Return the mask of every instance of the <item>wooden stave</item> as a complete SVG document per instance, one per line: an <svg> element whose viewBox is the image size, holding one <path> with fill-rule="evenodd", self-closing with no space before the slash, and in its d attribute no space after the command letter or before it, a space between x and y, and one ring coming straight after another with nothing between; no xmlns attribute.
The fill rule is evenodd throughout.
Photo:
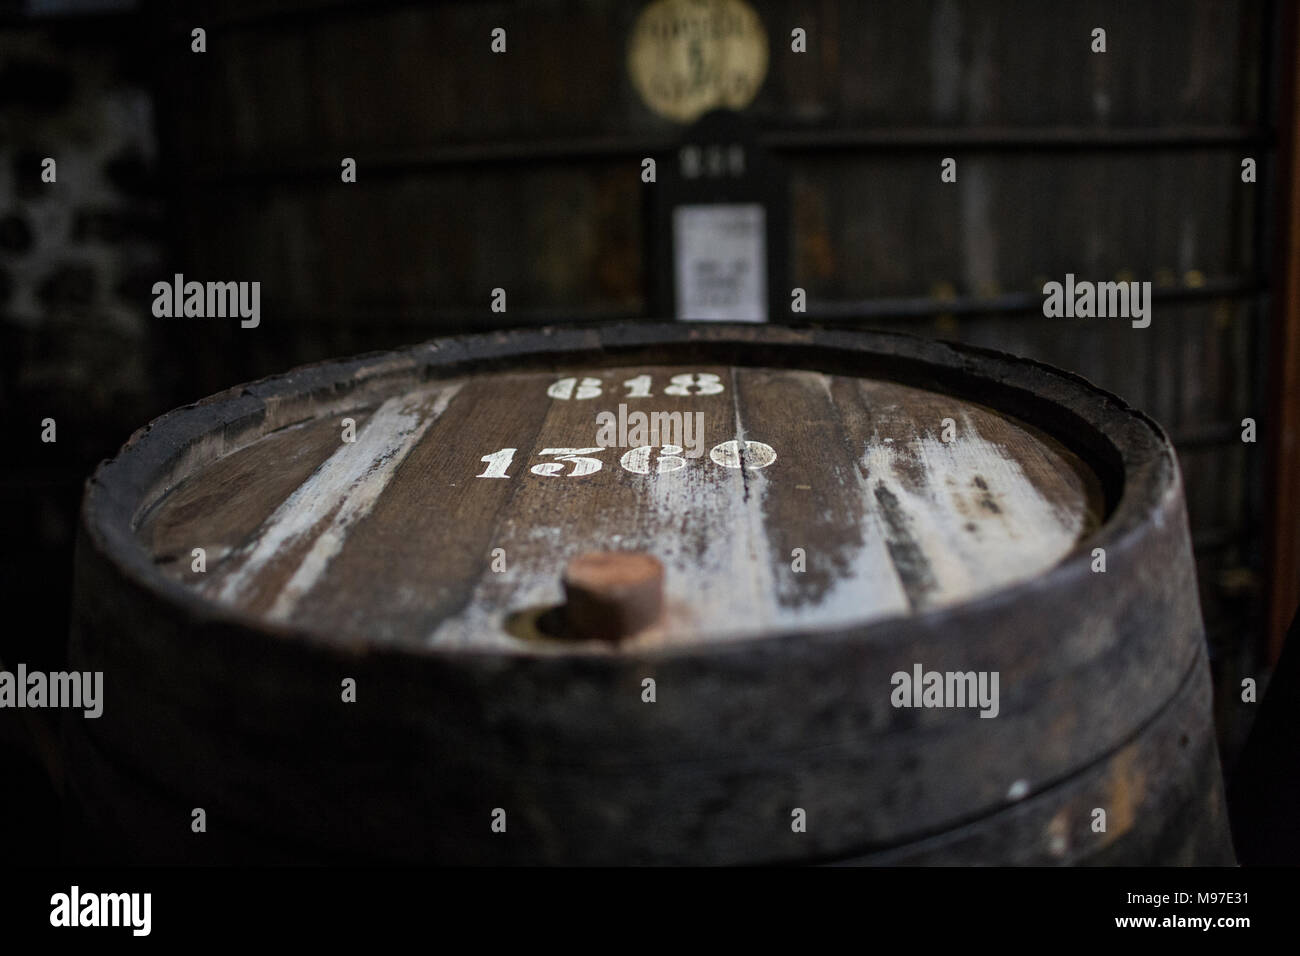
<svg viewBox="0 0 1300 956"><path fill-rule="evenodd" d="M893 846L1006 805L1006 780L979 779L979 771L1023 756L1016 728L1044 723L1043 709L1075 727L1062 747L1017 775L1037 794L1113 749L1173 696L1202 642L1178 472L1159 427L1078 379L1004 357L893 336L745 327L624 326L446 339L407 351L309 367L236 389L165 416L133 437L134 482L115 474L126 455L102 466L88 486L78 560L78 604L73 647L82 668L116 671L110 686L135 688L122 696L136 735L104 734L102 726L77 726L110 760L145 776L163 771L162 789L182 793L204 761L168 768L168 735L150 736L152 687L98 652L92 635L115 609L87 606L91 592L127 595L145 612L115 636L141 667L152 661L159 677L186 673L203 688L194 660L239 676L282 656L280 671L300 679L290 697L283 686L259 689L241 701L251 714L275 706L298 732L308 731L337 692L337 675L356 676L360 687L386 687L385 705L368 715L364 694L336 729L352 749L323 745L319 757L340 762L336 783L375 777L366 757L398 711L411 717L396 730L439 754L461 754L459 766L492 782L453 797L429 779L386 824L393 795L378 791L368 805L323 807L336 816L308 822L276 793L219 795L215 814L255 826L260 817L290 823L290 840L327 846L336 834L352 833L346 852L392 859L582 862L656 861L757 862L781 857L777 845L735 835L711 842L684 822L700 818L699 806L662 804L661 828L640 842L619 825L593 835L589 820L579 841L446 841L433 830L418 836L399 823L439 805L480 806L483 817L508 794L526 801L530 767L542 792L564 775L535 751L541 740L561 751L586 743L588 766L601 764L600 753L620 755L624 764L693 760L717 775L735 774L752 739L765 740L767 752L797 752L813 739L855 753L889 747L900 712L873 714L847 673L883 701L889 673L918 660L931 669L999 669L1039 648L1033 622L1054 619L1056 600L1073 593L1078 607L1115 606L1118 637L1108 648L1077 628L1060 640L1068 666L1040 673L1043 683L1004 697L1003 714L1015 715L1020 701L1031 700L1021 723L999 717L993 744L978 752L959 800L906 801L905 820L863 823L856 805L883 806L889 794L876 781L907 776L908 747L894 745L886 772L872 773L850 800L818 808L819 834L802 841L797 851L812 857L840 856L845 846ZM294 402L274 401L284 388L351 389L358 371L376 379L417 369L487 367L521 357L568 363L583 349L612 364L643 348L685 343L724 352L758 341L767 349L835 349L838 356L889 346L888 360L947 361L946 372L990 372L1005 385L1055 389L1093 398L1098 407L1073 410L1112 428L1129 483L1106 523L1067 560L1040 578L949 609L826 634L770 636L729 649L706 647L611 660L506 661L470 652L414 654L341 646L196 601L180 586L134 570L121 547L148 471L177 454L177 423L201 430L210 423L291 414ZM302 754L301 742L290 733L258 761L220 747L231 727L212 716L231 712L208 701L187 713L187 702L174 700L167 727L187 717L216 755L235 758L225 780L275 781L285 753ZM647 715L637 693L643 674L689 699L731 705L710 747L700 748L697 714L658 704ZM567 679L613 705L611 727L592 744L592 726L574 727L572 702L551 703L525 693ZM916 724L944 739L936 769L971 763L970 715L920 710ZM630 799L628 767L605 766L605 790L576 788L575 802L616 807ZM1101 722L1095 733L1082 732L1068 695L1050 693L1053 680L1096 695L1082 713ZM1102 543L1112 568L1136 567L1111 593L1116 577L1090 574L1087 550ZM962 633L1011 635L1007 646L972 648ZM816 715L793 727L752 715L798 713L801 706ZM430 697L469 702L435 721ZM96 521L109 491L116 492L117 524ZM530 701L526 709L483 712L480 701ZM1145 709L1119 707L1141 691L1154 703ZM870 667L851 666L863 648L879 656ZM803 674L805 680L773 685L772 673ZM358 831L348 826L352 815L378 822ZM1153 682L1147 665L1172 656ZM769 769L749 772L757 794ZM810 688L823 690L816 708L809 708ZM834 770L812 768L814 778L830 779ZM162 642L138 641L153 628ZM722 667L729 691L714 684ZM241 426L222 427L232 441ZM580 810L561 807L557 819Z"/></svg>

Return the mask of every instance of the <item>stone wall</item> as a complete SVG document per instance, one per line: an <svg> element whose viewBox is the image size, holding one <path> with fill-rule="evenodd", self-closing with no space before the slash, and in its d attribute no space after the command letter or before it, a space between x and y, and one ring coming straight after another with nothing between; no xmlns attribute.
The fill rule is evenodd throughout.
<svg viewBox="0 0 1300 956"><path fill-rule="evenodd" d="M6 452L0 458L0 594L13 626L0 627L0 661L53 669L62 661L67 633L76 516L83 482L101 458L111 455L138 425L166 408L149 358L148 289L164 268L163 211L155 177L157 146L143 32L133 16L13 20L0 26L0 421L4 421ZM1 814L19 808L28 825L15 828L11 859L39 859L43 829L35 818L54 803L41 797L48 785L18 716L7 710L0 718ZM55 159L55 182L42 182L42 162L47 157ZM43 420L54 418L56 442L42 442Z"/></svg>

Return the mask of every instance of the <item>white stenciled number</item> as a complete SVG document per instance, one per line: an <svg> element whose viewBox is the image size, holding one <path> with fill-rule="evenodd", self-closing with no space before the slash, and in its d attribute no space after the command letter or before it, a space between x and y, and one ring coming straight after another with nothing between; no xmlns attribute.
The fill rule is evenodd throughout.
<svg viewBox="0 0 1300 956"><path fill-rule="evenodd" d="M574 399L580 400L598 397L602 392L600 379L588 377L580 380L572 376L558 380L547 388L547 395L553 398L564 400Z"/></svg>
<svg viewBox="0 0 1300 956"><path fill-rule="evenodd" d="M749 470L758 470L771 465L777 457L773 448L765 443L754 441L729 440L711 448L710 457L716 464L729 468L745 468Z"/></svg>
<svg viewBox="0 0 1300 956"><path fill-rule="evenodd" d="M581 456L600 453L605 449L598 447L592 448L547 448L538 453L543 456L557 456L559 460L535 465L530 470L535 474L545 476L558 476L563 474L565 462L574 464L574 469L565 477L583 477L601 470L602 462L597 459Z"/></svg>
<svg viewBox="0 0 1300 956"><path fill-rule="evenodd" d="M475 477L486 478L508 478L507 470L517 450L516 448L504 448L497 452L483 457L479 459L489 465L484 471Z"/></svg>
<svg viewBox="0 0 1300 956"><path fill-rule="evenodd" d="M724 392L724 387L715 373L684 373L672 377L670 385L665 388L665 394L682 396L695 394L702 395L709 395Z"/></svg>
<svg viewBox="0 0 1300 956"><path fill-rule="evenodd" d="M644 374L626 381L622 384L629 389L628 398L636 398L651 397L651 391L652 379L650 375Z"/></svg>
<svg viewBox="0 0 1300 956"><path fill-rule="evenodd" d="M544 448L537 454L557 459L533 465L530 472L545 477L585 477L600 471L603 463L598 459L588 456L602 454L604 447L584 448ZM685 469L688 464L681 446L665 443L662 447L646 445L632 448L621 456L618 463L628 472L641 475L662 475ZM709 456L715 464L725 468L755 471L768 467L777 460L775 449L763 442L732 439L719 444L710 449ZM517 448L504 448L479 459L488 466L476 478L509 478L508 470L516 453ZM566 465L573 465L572 470L566 472Z"/></svg>
<svg viewBox="0 0 1300 956"><path fill-rule="evenodd" d="M648 475L652 473L664 474L676 471L686 467L687 461L680 456L683 450L680 446L666 444L657 449L653 446L639 446L625 453L620 460L621 466L626 470L637 474ZM652 461L656 463L652 468Z"/></svg>

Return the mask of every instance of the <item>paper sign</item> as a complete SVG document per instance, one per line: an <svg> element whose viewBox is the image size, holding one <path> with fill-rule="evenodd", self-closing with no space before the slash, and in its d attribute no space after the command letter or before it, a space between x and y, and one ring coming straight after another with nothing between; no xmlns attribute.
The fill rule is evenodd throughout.
<svg viewBox="0 0 1300 956"><path fill-rule="evenodd" d="M760 203L742 204L707 204L678 206L673 211L675 263L676 315L679 320L767 322L765 234L765 209Z"/></svg>

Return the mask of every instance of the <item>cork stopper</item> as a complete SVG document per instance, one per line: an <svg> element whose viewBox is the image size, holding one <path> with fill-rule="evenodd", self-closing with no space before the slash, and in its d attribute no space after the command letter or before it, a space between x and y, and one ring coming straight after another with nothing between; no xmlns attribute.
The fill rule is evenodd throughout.
<svg viewBox="0 0 1300 956"><path fill-rule="evenodd" d="M566 635L573 638L619 641L647 628L659 619L663 605L664 568L659 560L644 552L612 551L586 553L573 558L564 569L563 582L566 598L564 613Z"/></svg>

